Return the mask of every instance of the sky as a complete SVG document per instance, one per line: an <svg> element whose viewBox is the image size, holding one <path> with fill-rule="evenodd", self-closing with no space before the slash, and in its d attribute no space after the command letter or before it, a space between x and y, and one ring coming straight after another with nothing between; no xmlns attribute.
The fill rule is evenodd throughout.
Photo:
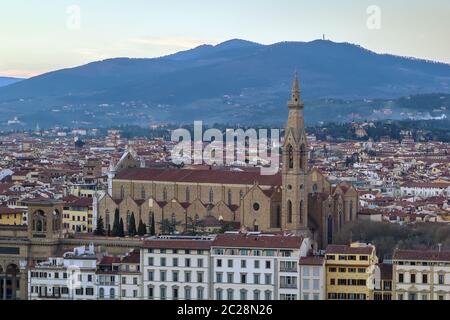
<svg viewBox="0 0 450 320"><path fill-rule="evenodd" d="M310 41L321 38L324 33L327 40L355 43L379 53L388 53L450 63L450 0L230 0L31 0L0 0L0 76L30 77L50 71L114 57L156 57L195 47L202 44L216 44L231 39L238 38L268 44L284 41Z"/></svg>

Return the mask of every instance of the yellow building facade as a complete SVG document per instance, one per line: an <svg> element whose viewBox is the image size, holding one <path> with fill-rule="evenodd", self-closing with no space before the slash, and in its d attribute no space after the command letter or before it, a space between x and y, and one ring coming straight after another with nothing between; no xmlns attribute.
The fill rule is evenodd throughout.
<svg viewBox="0 0 450 320"><path fill-rule="evenodd" d="M326 296L328 300L373 300L375 280L375 272L378 259L376 255L375 246L358 243L354 243L348 246L346 245L328 245L326 252Z"/></svg>
<svg viewBox="0 0 450 320"><path fill-rule="evenodd" d="M6 207L0 207L0 225L23 225L24 223L24 211L20 209L14 209Z"/></svg>
<svg viewBox="0 0 450 320"><path fill-rule="evenodd" d="M69 201L64 205L63 216L63 229L71 233L89 233L93 232L93 217L92 198L78 198L78 199Z"/></svg>

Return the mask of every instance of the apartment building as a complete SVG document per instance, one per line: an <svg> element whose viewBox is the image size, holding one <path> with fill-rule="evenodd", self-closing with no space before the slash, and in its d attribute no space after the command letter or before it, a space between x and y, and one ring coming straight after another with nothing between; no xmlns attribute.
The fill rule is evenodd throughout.
<svg viewBox="0 0 450 320"><path fill-rule="evenodd" d="M325 291L326 287L325 274L325 256L307 256L305 257L301 257L299 263L300 294L300 300L325 300Z"/></svg>
<svg viewBox="0 0 450 320"><path fill-rule="evenodd" d="M327 299L332 300L372 300L374 290L376 270L376 266L378 259L376 255L376 251L374 246L360 243L353 243L350 245L328 245L326 252L326 287Z"/></svg>
<svg viewBox="0 0 450 320"><path fill-rule="evenodd" d="M377 266L379 274L376 278L374 290L374 300L393 300L393 265L385 263L379 263Z"/></svg>
<svg viewBox="0 0 450 320"><path fill-rule="evenodd" d="M436 251L414 250L395 250L393 257L393 284L394 298L397 300L450 300L450 251Z"/></svg>
<svg viewBox="0 0 450 320"><path fill-rule="evenodd" d="M300 237L263 234L236 234L218 235L211 245L211 254L213 281L212 285L213 299L218 300L295 300L299 299L299 273L298 262L301 256L305 256L313 250L311 240Z"/></svg>
<svg viewBox="0 0 450 320"><path fill-rule="evenodd" d="M28 274L28 296L30 300L52 299L77 300L91 300L97 298L95 276L97 261L93 246L87 248L83 247L75 248L72 252L67 252L61 257L52 257L45 261L37 264L29 269Z"/></svg>
<svg viewBox="0 0 450 320"><path fill-rule="evenodd" d="M180 237L165 236L152 238L145 241L141 250L141 261L143 276L143 293L144 299L166 300L206 300L212 298L210 290L211 279L210 250L214 237Z"/></svg>

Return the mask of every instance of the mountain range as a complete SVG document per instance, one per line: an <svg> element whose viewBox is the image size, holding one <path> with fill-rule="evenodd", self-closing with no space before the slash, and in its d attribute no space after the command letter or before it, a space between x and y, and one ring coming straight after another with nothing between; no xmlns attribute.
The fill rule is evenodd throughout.
<svg viewBox="0 0 450 320"><path fill-rule="evenodd" d="M270 45L264 45L248 41L235 39L216 45L203 45L193 49L158 58L144 59L118 58L94 62L78 67L55 71L5 86L0 87L0 111L3 115L0 121L7 117L17 116L26 124L34 126L35 122L64 125L109 125L119 122L146 124L150 122L167 121L188 122L196 119L208 122L266 122L283 120L287 113L286 102L290 95L290 88L294 70L298 71L301 81L302 97L305 101L314 121L332 120L326 108L338 106L336 113L344 119L350 115L347 105L367 107L368 103L377 108L386 108L393 100L416 95L440 94L429 106L424 98L426 110L447 110L445 106L434 101L448 101L447 96L450 92L450 65L442 63L384 54L378 54L353 44L319 40L308 42L282 42ZM351 114L358 113L358 108L351 108ZM408 113L408 107L401 112ZM377 105L375 101L385 101Z"/></svg>

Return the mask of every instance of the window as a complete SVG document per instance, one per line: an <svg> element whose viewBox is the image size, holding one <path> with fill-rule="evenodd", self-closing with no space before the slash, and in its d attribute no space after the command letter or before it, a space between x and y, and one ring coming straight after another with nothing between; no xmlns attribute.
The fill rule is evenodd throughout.
<svg viewBox="0 0 450 320"><path fill-rule="evenodd" d="M189 287L185 287L185 298L186 300L190 300L191 298L191 288Z"/></svg>
<svg viewBox="0 0 450 320"><path fill-rule="evenodd" d="M178 282L178 271L173 271L172 274L172 278L173 282Z"/></svg>
<svg viewBox="0 0 450 320"><path fill-rule="evenodd" d="M246 268L246 260L241 260L241 268Z"/></svg>
<svg viewBox="0 0 450 320"><path fill-rule="evenodd" d="M445 281L444 274L439 274L438 277L438 284L440 285L444 285L445 283Z"/></svg>
<svg viewBox="0 0 450 320"><path fill-rule="evenodd" d="M292 223L293 222L292 219L292 203L289 199L287 203L288 213L288 218L287 216L288 223Z"/></svg>
<svg viewBox="0 0 450 320"><path fill-rule="evenodd" d="M202 300L203 298L204 288L202 287L198 287L197 290L197 298L198 300Z"/></svg>
<svg viewBox="0 0 450 320"><path fill-rule="evenodd" d="M173 287L175 288L172 288L172 293L173 299L178 299L178 293L179 291L177 287Z"/></svg>
<svg viewBox="0 0 450 320"><path fill-rule="evenodd" d="M197 282L202 283L203 283L203 272L197 272Z"/></svg>
<svg viewBox="0 0 450 320"><path fill-rule="evenodd" d="M190 283L191 281L191 272L187 271L185 271L185 282Z"/></svg>
<svg viewBox="0 0 450 320"><path fill-rule="evenodd" d="M233 268L233 260L229 259L231 260L228 260L228 268Z"/></svg>
<svg viewBox="0 0 450 320"><path fill-rule="evenodd" d="M254 274L254 284L260 284L260 274Z"/></svg>
<svg viewBox="0 0 450 320"><path fill-rule="evenodd" d="M166 287L162 286L161 288L160 286L160 299L164 300L165 298L166 300Z"/></svg>
<svg viewBox="0 0 450 320"><path fill-rule="evenodd" d="M310 270L308 266L304 266L303 269L303 276L309 276L310 274Z"/></svg>
<svg viewBox="0 0 450 320"><path fill-rule="evenodd" d="M256 300L261 300L260 295L260 291L258 290L254 290L253 295L253 299Z"/></svg>
<svg viewBox="0 0 450 320"><path fill-rule="evenodd" d="M310 288L309 283L310 285L310 283L309 279L304 279L303 284L303 290L309 290Z"/></svg>
<svg viewBox="0 0 450 320"><path fill-rule="evenodd" d="M121 295L122 293L122 297L126 297L126 290L123 289Z"/></svg>
<svg viewBox="0 0 450 320"><path fill-rule="evenodd" d="M259 269L260 265L260 261L259 260L255 260L254 263L254 267L255 269Z"/></svg>
<svg viewBox="0 0 450 320"><path fill-rule="evenodd" d="M266 269L270 269L271 267L271 261L266 261L265 264Z"/></svg>
<svg viewBox="0 0 450 320"><path fill-rule="evenodd" d="M241 283L244 284L245 284L247 279L246 274L241 274Z"/></svg>
<svg viewBox="0 0 450 320"><path fill-rule="evenodd" d="M173 266L176 267L178 266L178 258L173 258Z"/></svg>
<svg viewBox="0 0 450 320"><path fill-rule="evenodd" d="M209 202L210 204L214 203L214 193L212 187L209 192Z"/></svg>
<svg viewBox="0 0 450 320"><path fill-rule="evenodd" d="M247 300L247 290L241 290L240 293L240 300Z"/></svg>
<svg viewBox="0 0 450 320"><path fill-rule="evenodd" d="M422 282L423 284L427 284L428 282L428 275L426 274L422 274Z"/></svg>
<svg viewBox="0 0 450 320"><path fill-rule="evenodd" d="M313 282L313 290L319 290L319 281L318 279L314 279Z"/></svg>
<svg viewBox="0 0 450 320"><path fill-rule="evenodd" d="M416 274L411 274L410 277L410 282L412 283L416 283Z"/></svg>
<svg viewBox="0 0 450 320"><path fill-rule="evenodd" d="M203 266L203 259L197 259L197 267L202 268Z"/></svg>
<svg viewBox="0 0 450 320"><path fill-rule="evenodd" d="M148 287L148 297L149 299L153 299L154 297L154 288L152 287Z"/></svg>
<svg viewBox="0 0 450 320"><path fill-rule="evenodd" d="M404 283L404 274L403 273L399 273L398 278L398 282L400 283Z"/></svg>
<svg viewBox="0 0 450 320"><path fill-rule="evenodd" d="M99 298L104 298L105 294L104 293L104 288L100 288L99 291Z"/></svg>
<svg viewBox="0 0 450 320"><path fill-rule="evenodd" d="M227 300L233 300L234 298L234 290L230 289L228 289L227 292Z"/></svg>
<svg viewBox="0 0 450 320"><path fill-rule="evenodd" d="M216 292L216 300L223 300L223 296L222 293L223 293L222 289L217 289Z"/></svg>
<svg viewBox="0 0 450 320"><path fill-rule="evenodd" d="M227 273L227 283L233 283L233 273Z"/></svg>
<svg viewBox="0 0 450 320"><path fill-rule="evenodd" d="M186 267L190 267L191 265L191 259L190 258L186 258L185 261L185 265Z"/></svg>
<svg viewBox="0 0 450 320"><path fill-rule="evenodd" d="M271 291L265 291L265 300L270 300L272 299L272 295Z"/></svg>
<svg viewBox="0 0 450 320"><path fill-rule="evenodd" d="M223 275L222 273L216 273L216 282L218 283L222 283L222 279Z"/></svg>
<svg viewBox="0 0 450 320"><path fill-rule="evenodd" d="M166 282L166 271L160 271L160 281L164 282L165 280Z"/></svg>
<svg viewBox="0 0 450 320"><path fill-rule="evenodd" d="M115 298L115 290L116 289L112 288L110 290L110 298L113 299Z"/></svg>
<svg viewBox="0 0 450 320"><path fill-rule="evenodd" d="M222 260L221 259L217 259L216 263L217 267L222 267Z"/></svg>
<svg viewBox="0 0 450 320"><path fill-rule="evenodd" d="M154 281L154 271L150 270L149 272L148 270L148 281Z"/></svg>
<svg viewBox="0 0 450 320"><path fill-rule="evenodd" d="M270 285L272 282L272 278L271 274L265 274L265 283L266 285Z"/></svg>
<svg viewBox="0 0 450 320"><path fill-rule="evenodd" d="M166 258L161 258L160 261L160 265L162 266L166 266Z"/></svg>

